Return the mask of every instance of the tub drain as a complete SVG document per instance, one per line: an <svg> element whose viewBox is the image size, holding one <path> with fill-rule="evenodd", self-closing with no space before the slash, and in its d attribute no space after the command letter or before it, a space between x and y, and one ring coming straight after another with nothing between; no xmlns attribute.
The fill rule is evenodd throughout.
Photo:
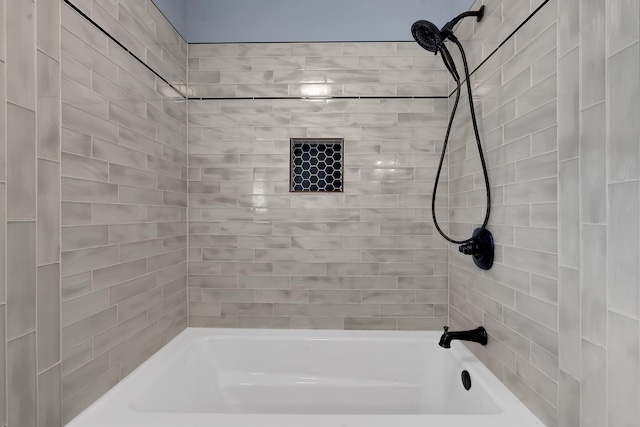
<svg viewBox="0 0 640 427"><path fill-rule="evenodd" d="M462 383L465 389L468 390L471 388L471 380L469 372L467 370L463 370L461 374Z"/></svg>

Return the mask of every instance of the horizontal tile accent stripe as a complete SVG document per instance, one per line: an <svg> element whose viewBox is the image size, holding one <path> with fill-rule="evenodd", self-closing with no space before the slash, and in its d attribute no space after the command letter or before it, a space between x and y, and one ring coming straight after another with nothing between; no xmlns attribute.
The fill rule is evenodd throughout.
<svg viewBox="0 0 640 427"><path fill-rule="evenodd" d="M189 43L188 42L189 46L206 45L221 45L244 44L248 44L257 45L262 44L266 45L269 44L273 45L282 44L282 45L289 44L332 44L355 43L405 43L412 40L381 40L377 41L363 40L352 40L330 41L308 41L300 40L298 41L288 41L258 42L260 41L252 42L233 42L229 41L221 42L199 42Z"/></svg>
<svg viewBox="0 0 640 427"><path fill-rule="evenodd" d="M320 100L343 99L448 99L450 96L329 96L325 97L320 97L231 97L205 97L201 98L197 97L189 97L188 100L200 100L204 101L209 100L278 100L282 99L287 100Z"/></svg>
<svg viewBox="0 0 640 427"><path fill-rule="evenodd" d="M76 11L99 30L113 41L178 93L184 98L191 100L220 100L233 99L256 100L291 99L439 99L448 97L436 96L423 96L409 97L405 96L389 97L369 97L365 96L361 97L267 97L251 97L223 98L209 97L205 98L191 97L186 97L166 79L142 60L103 28L79 9L69 0L62 0ZM550 1L546 0L537 8L515 29L477 66L471 71L470 75L473 75L487 61L508 41L537 13ZM342 41L334 43L347 43L350 41ZM449 95L450 98L456 91L452 91ZM217 43L219 44L230 44L228 43ZM251 43L258 44L261 42Z"/></svg>
<svg viewBox="0 0 640 427"><path fill-rule="evenodd" d="M550 0L546 0L539 5L536 9L513 30L487 57L470 72L471 76L477 71L495 54L513 37L514 37L519 30L541 10ZM461 86L465 83L466 79L461 80ZM453 96L455 89L450 93L449 97Z"/></svg>
<svg viewBox="0 0 640 427"><path fill-rule="evenodd" d="M204 98L194 97L185 97L179 90L160 74L141 59L130 50L121 42L113 36L83 12L69 0L62 0L100 31L108 37L154 74L178 93L184 98L190 100L226 100L230 99L243 100L263 100L286 99L298 100L311 99L446 99L446 96L346 96L324 97L238 97L234 98L216 97L208 97Z"/></svg>
<svg viewBox="0 0 640 427"><path fill-rule="evenodd" d="M105 35L124 50L136 60L160 79L174 90L174 91L182 96L182 98L186 98L185 97L180 90L179 90L166 79L136 55L116 38L113 36L83 12L77 7L69 0L63 0L64 2Z"/></svg>

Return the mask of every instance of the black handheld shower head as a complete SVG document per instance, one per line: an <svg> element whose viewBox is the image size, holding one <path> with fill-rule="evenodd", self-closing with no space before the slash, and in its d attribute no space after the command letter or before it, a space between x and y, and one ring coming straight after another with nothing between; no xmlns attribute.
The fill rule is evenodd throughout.
<svg viewBox="0 0 640 427"><path fill-rule="evenodd" d="M446 24L440 29L430 21L422 20L415 22L411 28L411 32L414 38L419 45L426 50L437 54L441 49L445 40L453 37L453 27L462 19L466 17L476 17L478 22L483 18L485 6L484 5L477 11L473 11L465 12L459 15Z"/></svg>
<svg viewBox="0 0 640 427"><path fill-rule="evenodd" d="M419 45L426 50L435 54L440 52L445 65L457 82L459 78L454 62L444 43L447 35L439 30L436 25L429 21L421 20L414 23L411 28L411 31L414 38ZM451 33L449 37L454 37Z"/></svg>
<svg viewBox="0 0 640 427"><path fill-rule="evenodd" d="M414 23L411 28L411 32L414 38L419 45L426 50L437 54L444 40L443 39L440 31L436 25L426 20L421 20Z"/></svg>

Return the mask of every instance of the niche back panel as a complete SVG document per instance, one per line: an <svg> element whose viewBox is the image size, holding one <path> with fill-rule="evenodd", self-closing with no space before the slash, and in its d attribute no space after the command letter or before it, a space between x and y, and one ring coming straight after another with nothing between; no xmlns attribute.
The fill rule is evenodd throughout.
<svg viewBox="0 0 640 427"><path fill-rule="evenodd" d="M344 167L344 139L340 138L325 139L321 138L291 138L290 147L290 192L343 192Z"/></svg>

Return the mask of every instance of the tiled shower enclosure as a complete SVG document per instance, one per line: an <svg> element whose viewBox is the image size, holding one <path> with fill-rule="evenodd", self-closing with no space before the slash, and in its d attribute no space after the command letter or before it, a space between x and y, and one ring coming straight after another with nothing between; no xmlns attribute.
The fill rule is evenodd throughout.
<svg viewBox="0 0 640 427"><path fill-rule="evenodd" d="M192 326L366 329L440 329L447 320L447 248L432 232L430 197L447 117L448 78L439 58L424 55L414 43L282 44L194 45L189 46L189 78L192 99L189 103L189 318ZM344 138L344 193L289 193L290 138ZM305 99L310 94L322 94L333 99Z"/></svg>
<svg viewBox="0 0 640 427"><path fill-rule="evenodd" d="M408 329L470 328L483 323L489 331L489 345L469 348L548 426L638 426L640 393L640 127L640 10L634 0L560 0L486 1L483 21L465 20L455 31L468 52L480 129L489 167L493 205L489 226L497 241L495 267L483 273L434 232L430 198L451 102L452 83L440 60L411 42L360 43L186 44L150 0L0 0L0 403L0 427L62 426L187 326L269 328ZM484 186L463 97L439 191L437 214L446 229L459 236L467 236L484 216ZM295 138L343 139L343 192L290 192L290 146Z"/></svg>

